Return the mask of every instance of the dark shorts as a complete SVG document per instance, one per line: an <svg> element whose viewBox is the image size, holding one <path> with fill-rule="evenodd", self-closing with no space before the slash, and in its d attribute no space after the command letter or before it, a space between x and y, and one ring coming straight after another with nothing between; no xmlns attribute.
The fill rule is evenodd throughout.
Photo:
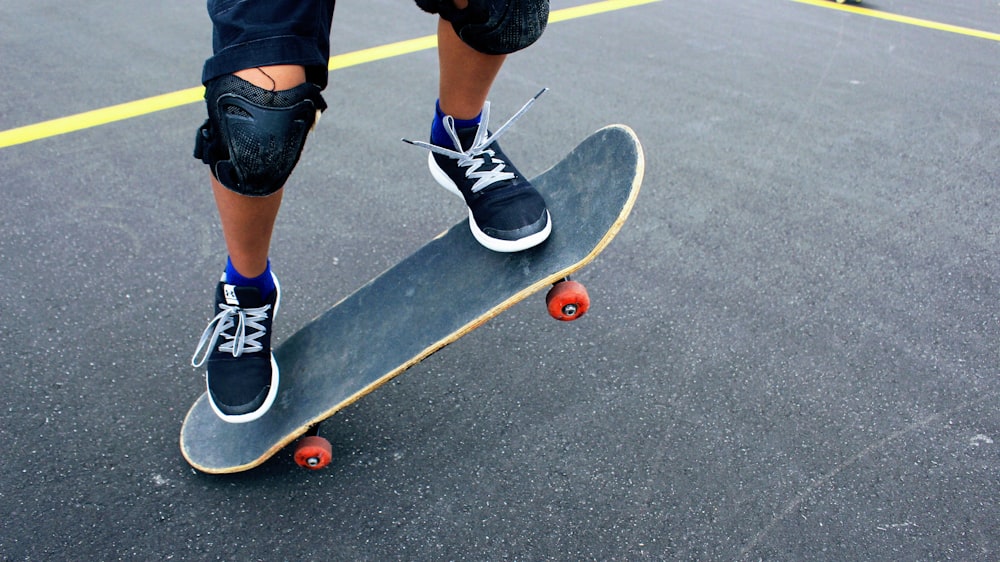
<svg viewBox="0 0 1000 562"><path fill-rule="evenodd" d="M204 65L202 82L206 83L216 77L255 67L284 64L305 66L307 80L323 88L327 86L331 28L335 0L208 0L208 11L213 24L213 55ZM474 0L468 9L456 10L449 0L416 0L417 5L450 21L463 41L481 52L492 54L504 54L518 50L531 43L541 34L548 17L548 0Z"/></svg>
<svg viewBox="0 0 1000 562"><path fill-rule="evenodd" d="M205 62L201 82L206 83L213 78L245 69L269 65L292 64L306 67L308 80L322 87L326 87L330 52L330 32L335 0L208 0L208 12L213 24L213 56Z"/></svg>

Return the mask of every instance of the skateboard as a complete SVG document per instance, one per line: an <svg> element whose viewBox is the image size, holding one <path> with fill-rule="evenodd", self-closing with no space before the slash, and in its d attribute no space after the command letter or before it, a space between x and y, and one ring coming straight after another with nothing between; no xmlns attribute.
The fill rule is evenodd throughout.
<svg viewBox="0 0 1000 562"><path fill-rule="evenodd" d="M294 455L296 463L307 468L322 468L332 460L330 443L316 434L320 423L530 295L550 286L545 303L551 316L566 321L581 317L590 305L586 289L568 276L590 262L608 245L626 221L640 189L644 170L643 150L632 129L622 125L610 125L588 136L561 161L532 181L546 199L554 225L549 239L538 247L512 254L491 252L475 242L466 218L302 327L273 351L281 372L279 395L270 410L258 420L243 424L229 424L216 417L203 393L190 409L182 425L179 447L190 466L209 474L235 473L255 468L298 439Z"/></svg>

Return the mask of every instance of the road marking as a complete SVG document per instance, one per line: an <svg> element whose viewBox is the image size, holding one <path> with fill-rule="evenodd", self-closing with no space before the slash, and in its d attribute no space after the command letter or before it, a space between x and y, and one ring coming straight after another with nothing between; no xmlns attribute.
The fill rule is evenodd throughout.
<svg viewBox="0 0 1000 562"><path fill-rule="evenodd" d="M920 27L1000 42L1000 33L996 33L942 23L924 19L910 17L881 11L860 6L845 4L838 4L829 0L791 0L795 2L848 12L875 18Z"/></svg>
<svg viewBox="0 0 1000 562"><path fill-rule="evenodd" d="M0 132L0 149L141 116L202 101L204 90L203 85L194 87L15 128ZM829 0L790 0L795 2L833 9L904 24L1000 42L1000 34L922 19L899 15L853 5L835 3ZM400 56L436 47L436 35L426 36L338 55L331 57L328 68L333 71ZM558 10L551 12L549 22L554 23L590 16L656 2L661 0L605 0Z"/></svg>
<svg viewBox="0 0 1000 562"><path fill-rule="evenodd" d="M199 86L110 106L7 130L0 131L0 149L99 126L199 102L204 98L204 86ZM333 71L435 48L437 44L435 35L426 36L333 56L329 62L328 68ZM548 22L552 23L590 16L655 2L661 0L605 0L579 6L552 11Z"/></svg>

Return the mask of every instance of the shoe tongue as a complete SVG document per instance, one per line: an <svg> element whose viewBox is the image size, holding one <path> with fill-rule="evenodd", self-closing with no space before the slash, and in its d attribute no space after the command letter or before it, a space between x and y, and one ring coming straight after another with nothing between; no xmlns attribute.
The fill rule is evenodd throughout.
<svg viewBox="0 0 1000 562"><path fill-rule="evenodd" d="M237 286L229 284L223 284L223 297L226 303L231 306L238 306L242 308L252 308L262 306L263 300L258 289L254 287Z"/></svg>
<svg viewBox="0 0 1000 562"><path fill-rule="evenodd" d="M470 127L456 129L456 133L461 141L462 146L457 148L461 151L468 150L472 145L475 139L476 134L478 131L478 126L472 126Z"/></svg>

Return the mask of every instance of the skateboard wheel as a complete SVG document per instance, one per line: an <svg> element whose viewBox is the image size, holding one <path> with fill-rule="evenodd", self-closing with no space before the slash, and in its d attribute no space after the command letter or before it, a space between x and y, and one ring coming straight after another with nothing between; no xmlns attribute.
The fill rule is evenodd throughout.
<svg viewBox="0 0 1000 562"><path fill-rule="evenodd" d="M579 281L565 280L554 285L549 291L546 297L546 304L550 315L557 320L570 321L577 319L586 313L590 305L590 300L586 289Z"/></svg>
<svg viewBox="0 0 1000 562"><path fill-rule="evenodd" d="M295 462L300 466L313 470L317 470L325 467L332 461L332 447L328 440L319 436L313 435L301 439L296 447L294 455Z"/></svg>

